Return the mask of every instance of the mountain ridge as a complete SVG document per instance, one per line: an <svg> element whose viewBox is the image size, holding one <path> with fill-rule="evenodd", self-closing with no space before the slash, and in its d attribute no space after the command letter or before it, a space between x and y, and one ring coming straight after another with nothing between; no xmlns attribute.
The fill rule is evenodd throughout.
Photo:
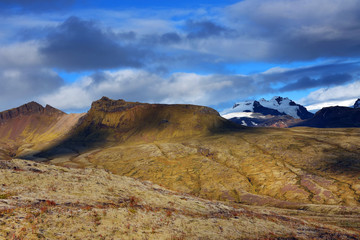
<svg viewBox="0 0 360 240"><path fill-rule="evenodd" d="M37 113L41 114L42 113L48 115L63 115L67 113L64 113L64 112L49 105L47 105L44 107L38 103L34 101L29 102L18 107L7 110L0 112L0 123L2 123L11 119L21 116Z"/></svg>

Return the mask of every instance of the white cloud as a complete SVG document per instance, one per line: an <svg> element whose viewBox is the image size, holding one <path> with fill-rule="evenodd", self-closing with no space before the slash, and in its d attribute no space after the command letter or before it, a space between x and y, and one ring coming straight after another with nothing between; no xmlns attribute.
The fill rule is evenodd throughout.
<svg viewBox="0 0 360 240"><path fill-rule="evenodd" d="M40 66L43 60L38 51L39 43L35 41L30 41L26 42L16 43L10 45L0 46L0 67L5 68L23 67L36 66Z"/></svg>
<svg viewBox="0 0 360 240"><path fill-rule="evenodd" d="M141 70L121 70L114 72L107 71L84 77L71 84L63 86L54 92L39 97L39 101L44 104L49 104L55 107L65 110L80 110L88 108L93 101L105 96L115 99L124 99L127 101L135 101L165 103L185 103L205 105L217 104L237 98L241 94L252 94L251 89L257 89L254 87L244 88L241 93L234 85L245 83L243 77L220 75L200 75L193 73L175 73L165 78L149 72Z"/></svg>
<svg viewBox="0 0 360 240"><path fill-rule="evenodd" d="M299 101L303 104L310 110L321 109L322 107L335 106L352 106L357 98L360 98L360 79L358 81L345 85L328 88L321 88L315 91L310 93L309 95Z"/></svg>

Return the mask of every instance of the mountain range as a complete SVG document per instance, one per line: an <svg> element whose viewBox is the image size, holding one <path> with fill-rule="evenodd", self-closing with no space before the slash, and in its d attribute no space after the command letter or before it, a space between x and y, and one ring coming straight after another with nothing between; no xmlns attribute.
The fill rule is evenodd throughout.
<svg viewBox="0 0 360 240"><path fill-rule="evenodd" d="M305 107L287 98L276 96L269 101L262 99L258 101L247 101L234 104L233 108L224 112L222 116L233 122L246 126L257 127L289 127L302 126L324 128L358 127L360 126L359 109L360 100L358 99L355 103L353 108L347 107L330 107L322 109L315 114L308 112Z"/></svg>
<svg viewBox="0 0 360 240"><path fill-rule="evenodd" d="M152 230L147 231L146 223L164 233L163 219L154 220L157 226L143 221L144 217L156 216L146 209L157 209L174 222L184 219L203 224L201 229L187 229L191 226L185 222L172 227L183 233L185 238L195 238L224 239L232 234L236 238L251 238L251 233L259 232L258 238L281 239L357 239L360 233L360 181L360 128L314 128L304 127L282 128L255 128L243 126L221 117L217 111L209 107L181 104L151 104L111 99L104 97L92 103L90 110L82 114L67 114L50 106L42 106L34 102L0 113L0 169L5 182L1 189L0 195L4 200L0 202L0 209L20 208L14 212L0 212L16 222L23 221L24 210L37 215L37 206L53 209L44 213L44 219L51 219L54 212L60 216L67 211L66 219L71 218L69 207L77 210L73 221L80 223L82 218L89 225L104 226L103 233L116 214L126 219L132 219L144 237L151 238ZM287 114L308 115L301 106L285 98L275 98L270 101L257 101L267 106L260 107L254 102L246 106L254 110L278 106L275 117L292 120L296 119ZM295 120L313 124L314 119L331 120L330 127L337 126L332 120L339 116L346 122L357 120L358 108L347 110L331 108L332 114L326 108L306 120ZM80 194L90 195L92 213L83 212L89 207ZM109 211L103 221L97 217L102 210ZM129 237L127 227L118 236L123 239ZM74 229L74 233L78 231L91 235L95 231ZM15 230L6 228L1 236L11 233ZM50 229L58 229L61 220L57 225L48 224ZM117 209L126 208L113 213L109 210L113 206ZM213 221L217 221L219 229L215 231ZM247 113L265 116L265 112ZM240 227L246 221L256 223ZM40 182L43 189L37 189L36 182ZM169 235L157 235L166 238L173 238ZM49 238L55 235L43 232ZM16 223L5 222L6 226ZM160 200L151 200L150 196ZM135 193L131 193L133 185ZM242 229L239 233L234 229ZM260 225L262 230L256 230Z"/></svg>

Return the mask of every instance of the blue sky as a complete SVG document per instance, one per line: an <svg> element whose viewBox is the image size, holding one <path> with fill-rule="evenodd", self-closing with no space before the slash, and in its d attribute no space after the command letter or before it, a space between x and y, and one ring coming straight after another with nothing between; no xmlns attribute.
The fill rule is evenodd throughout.
<svg viewBox="0 0 360 240"><path fill-rule="evenodd" d="M42 104L49 104L68 112L86 111L93 101L105 96L130 101L165 103L186 103L210 106L220 111L230 107L236 102L264 98L268 99L275 95L291 98L313 110L332 105L351 105L360 95L360 0L272 0L216 1L212 0L192 1L141 1L39 0L0 0L0 111L34 100Z"/></svg>

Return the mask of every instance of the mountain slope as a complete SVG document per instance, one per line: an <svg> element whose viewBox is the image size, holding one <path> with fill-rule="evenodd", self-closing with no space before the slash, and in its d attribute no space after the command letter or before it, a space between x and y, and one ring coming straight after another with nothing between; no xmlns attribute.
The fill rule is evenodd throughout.
<svg viewBox="0 0 360 240"><path fill-rule="evenodd" d="M68 133L53 141L47 149L34 156L29 154L33 158L38 156L37 160L60 166L86 169L91 168L102 168L114 174L153 182L175 191L215 201L224 201L236 206L245 204L254 205L262 209L272 207L274 211L316 211L315 215L324 214L319 219L325 223L346 228L353 228L359 230L358 217L345 223L340 219L347 219L347 214L357 212L360 205L360 185L358 181L360 177L360 129L355 128L343 129L317 129L303 128L281 129L240 127L219 116L215 110L205 107L189 105L172 105L136 103L102 98L92 104L92 107ZM338 221L333 214L335 209L343 209L344 212L337 211ZM13 168L13 174L17 174L19 169ZM102 181L96 181L103 187ZM36 174L40 173L35 169Z"/></svg>
<svg viewBox="0 0 360 240"><path fill-rule="evenodd" d="M104 98L93 103L92 107L79 125L64 142L38 154L42 159L58 165L72 167L99 167L104 168L116 174L134 177L162 184L171 189L196 195L204 198L260 205L264 204L281 207L295 207L302 203L359 205L360 187L356 182L360 161L359 130L352 129L343 134L343 130L328 130L286 129L238 128L219 116L216 111L205 107L186 105L166 105L131 103L120 100L116 101ZM339 170L335 175L333 168Z"/></svg>
<svg viewBox="0 0 360 240"><path fill-rule="evenodd" d="M79 119L83 115L79 114L67 114L48 105L44 107L35 102L30 102L19 107L2 112L0 112L0 157L5 158L10 158L14 156L22 155L43 149L47 145L51 144L51 142L56 142L76 125Z"/></svg>
<svg viewBox="0 0 360 240"><path fill-rule="evenodd" d="M314 117L305 121L301 122L294 126L305 126L309 127L328 128L337 128L356 127L360 127L360 108L354 108L335 106L337 107L327 107L320 110L316 113Z"/></svg>
<svg viewBox="0 0 360 240"><path fill-rule="evenodd" d="M231 131L241 129L241 126L235 124L221 117L218 112L213 109L201 106L176 104L172 105L158 104L150 104L135 102L127 102L123 100L114 100L104 97L97 101L93 102L91 108L81 121L75 130L69 135L65 141L42 153L38 156L49 157L60 154L63 152L71 152L76 153L100 147L115 145L125 142L151 142L157 140L161 140L179 138L186 138L201 135L210 135L217 132Z"/></svg>

